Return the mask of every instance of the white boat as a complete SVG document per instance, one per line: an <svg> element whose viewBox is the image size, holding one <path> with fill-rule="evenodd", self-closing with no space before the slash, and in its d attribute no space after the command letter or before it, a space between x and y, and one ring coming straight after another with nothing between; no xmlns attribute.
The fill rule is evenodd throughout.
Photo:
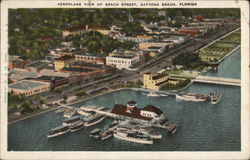
<svg viewBox="0 0 250 160"><path fill-rule="evenodd" d="M59 109L55 111L55 113L59 113L67 111L66 110L66 108L63 107L59 108Z"/></svg>
<svg viewBox="0 0 250 160"><path fill-rule="evenodd" d="M102 121L103 119L104 121L105 116L99 114L96 114L92 115L86 118L85 121L84 126L88 127L96 124Z"/></svg>
<svg viewBox="0 0 250 160"><path fill-rule="evenodd" d="M84 122L81 122L71 127L70 128L71 132L75 132L84 128Z"/></svg>
<svg viewBox="0 0 250 160"><path fill-rule="evenodd" d="M210 94L211 99L211 103L214 104L220 103L218 102L222 99L221 98L222 95L218 93L214 93Z"/></svg>
<svg viewBox="0 0 250 160"><path fill-rule="evenodd" d="M158 132L157 132L152 129L151 128L137 125L132 125L126 124L128 125L121 125L117 127L118 132L120 130L125 130L134 132L138 132L146 135L153 139L162 139L162 135Z"/></svg>
<svg viewBox="0 0 250 160"><path fill-rule="evenodd" d="M104 130L114 130L115 129L118 124L119 126L119 123L117 121L113 121L113 122L105 126L104 125Z"/></svg>
<svg viewBox="0 0 250 160"><path fill-rule="evenodd" d="M138 132L133 132L121 131L117 131L115 132L114 133L114 137L119 139L132 142L136 143L145 144L153 144L153 140L146 135L142 134L141 134Z"/></svg>
<svg viewBox="0 0 250 160"><path fill-rule="evenodd" d="M93 129L90 133L90 138L98 139L102 138L100 136L100 133L102 130L98 128Z"/></svg>
<svg viewBox="0 0 250 160"><path fill-rule="evenodd" d="M109 138L113 135L113 131L109 130L105 130L100 133L101 140L104 140Z"/></svg>
<svg viewBox="0 0 250 160"><path fill-rule="evenodd" d="M72 117L68 119L63 121L63 126L70 126L68 127L73 126L81 122L82 122L81 117L77 116L73 116L75 117Z"/></svg>
<svg viewBox="0 0 250 160"><path fill-rule="evenodd" d="M147 95L147 96L154 97L158 97L159 95L157 93L153 92L149 92Z"/></svg>
<svg viewBox="0 0 250 160"><path fill-rule="evenodd" d="M149 92L147 95L147 96L156 97L164 96L168 96L168 95L160 93L153 92Z"/></svg>
<svg viewBox="0 0 250 160"><path fill-rule="evenodd" d="M80 108L81 109L77 109L77 113L81 115L86 116L90 115L91 114L85 111Z"/></svg>
<svg viewBox="0 0 250 160"><path fill-rule="evenodd" d="M66 111L64 113L64 117L69 118L75 114L76 112L76 108L70 108L66 109Z"/></svg>
<svg viewBox="0 0 250 160"><path fill-rule="evenodd" d="M187 101L202 102L207 100L207 96L205 95L196 94L188 92L189 93L177 94L176 93L176 98L179 99Z"/></svg>
<svg viewBox="0 0 250 160"><path fill-rule="evenodd" d="M66 126L61 126L56 128L55 128L51 130L47 136L47 138L50 138L58 136L65 134L70 131L70 128Z"/></svg>

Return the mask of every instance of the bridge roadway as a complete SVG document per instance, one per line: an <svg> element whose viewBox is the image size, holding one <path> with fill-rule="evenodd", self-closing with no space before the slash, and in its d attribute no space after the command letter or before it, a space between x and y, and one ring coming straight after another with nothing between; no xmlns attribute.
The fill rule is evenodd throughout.
<svg viewBox="0 0 250 160"><path fill-rule="evenodd" d="M228 85L237 86L241 86L241 80L239 79L223 78L217 77L201 76L197 76L196 79L191 80L194 82L209 83L213 84Z"/></svg>

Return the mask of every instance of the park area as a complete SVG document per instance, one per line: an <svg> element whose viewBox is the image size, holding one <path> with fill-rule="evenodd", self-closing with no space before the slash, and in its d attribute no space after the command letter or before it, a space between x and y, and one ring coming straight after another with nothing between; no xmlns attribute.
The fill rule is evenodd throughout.
<svg viewBox="0 0 250 160"><path fill-rule="evenodd" d="M227 54L240 45L240 30L236 30L236 31L216 41L208 46L205 47L199 50L199 55L203 62L204 61L209 62L211 63L219 61L222 58Z"/></svg>

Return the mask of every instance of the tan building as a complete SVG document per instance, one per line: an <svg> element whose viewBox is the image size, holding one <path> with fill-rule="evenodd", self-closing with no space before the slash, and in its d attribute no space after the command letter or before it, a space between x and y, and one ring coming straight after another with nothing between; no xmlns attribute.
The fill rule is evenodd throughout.
<svg viewBox="0 0 250 160"><path fill-rule="evenodd" d="M143 79L145 89L146 88L154 90L160 90L163 85L167 83L168 83L168 75L166 74L158 74L154 75L150 73L145 73Z"/></svg>
<svg viewBox="0 0 250 160"><path fill-rule="evenodd" d="M54 60L54 64L55 68L56 71L60 70L66 66L73 63L75 59L74 56L66 55L64 56L63 56Z"/></svg>
<svg viewBox="0 0 250 160"><path fill-rule="evenodd" d="M81 35L87 32L91 31L95 31L99 32L104 35L109 35L111 32L111 28L107 26L102 25L98 26L90 25L83 25L79 26L74 26L66 28L63 31L63 37L66 37L70 35Z"/></svg>
<svg viewBox="0 0 250 160"><path fill-rule="evenodd" d="M40 82L29 80L23 80L18 82L9 84L8 89L9 87L8 92L10 92L17 95L24 94L22 95L29 96L34 95L40 93L45 92L50 90L50 83L44 82Z"/></svg>
<svg viewBox="0 0 250 160"><path fill-rule="evenodd" d="M169 45L169 43L165 42L141 42L143 43L139 43L139 49L143 50L147 50L151 48L152 47L158 47L163 48Z"/></svg>

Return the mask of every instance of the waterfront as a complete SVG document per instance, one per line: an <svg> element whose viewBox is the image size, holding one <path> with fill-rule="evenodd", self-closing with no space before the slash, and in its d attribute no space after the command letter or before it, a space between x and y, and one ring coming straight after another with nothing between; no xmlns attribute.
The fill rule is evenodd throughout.
<svg viewBox="0 0 250 160"><path fill-rule="evenodd" d="M236 87L219 85L212 85L195 83L186 89L193 92L206 94L215 91L221 92L223 96L221 101L218 105L213 105L209 102L196 103L190 102L176 101L175 97L171 96L167 97L153 97L149 98L140 92L129 90L124 90L115 92L79 103L76 107L82 105L88 105L92 104L112 108L115 103L125 103L131 100L137 101L139 107L144 107L145 105L152 104L162 109L172 123L177 123L181 128L172 136L168 136L164 130L159 130L163 135L163 139L155 142L153 145L144 145L136 144L115 139L111 139L104 141L93 140L89 138L89 133L93 128L98 127L102 128L104 124L112 121L112 119L107 119L96 126L88 128L78 132L65 135L48 140L46 136L50 129L55 127L61 124L63 119L63 115L54 113L54 111L8 125L8 150L19 151L240 151L240 87ZM235 52L222 62L217 73L213 72L213 76L233 78L240 77L240 52Z"/></svg>

